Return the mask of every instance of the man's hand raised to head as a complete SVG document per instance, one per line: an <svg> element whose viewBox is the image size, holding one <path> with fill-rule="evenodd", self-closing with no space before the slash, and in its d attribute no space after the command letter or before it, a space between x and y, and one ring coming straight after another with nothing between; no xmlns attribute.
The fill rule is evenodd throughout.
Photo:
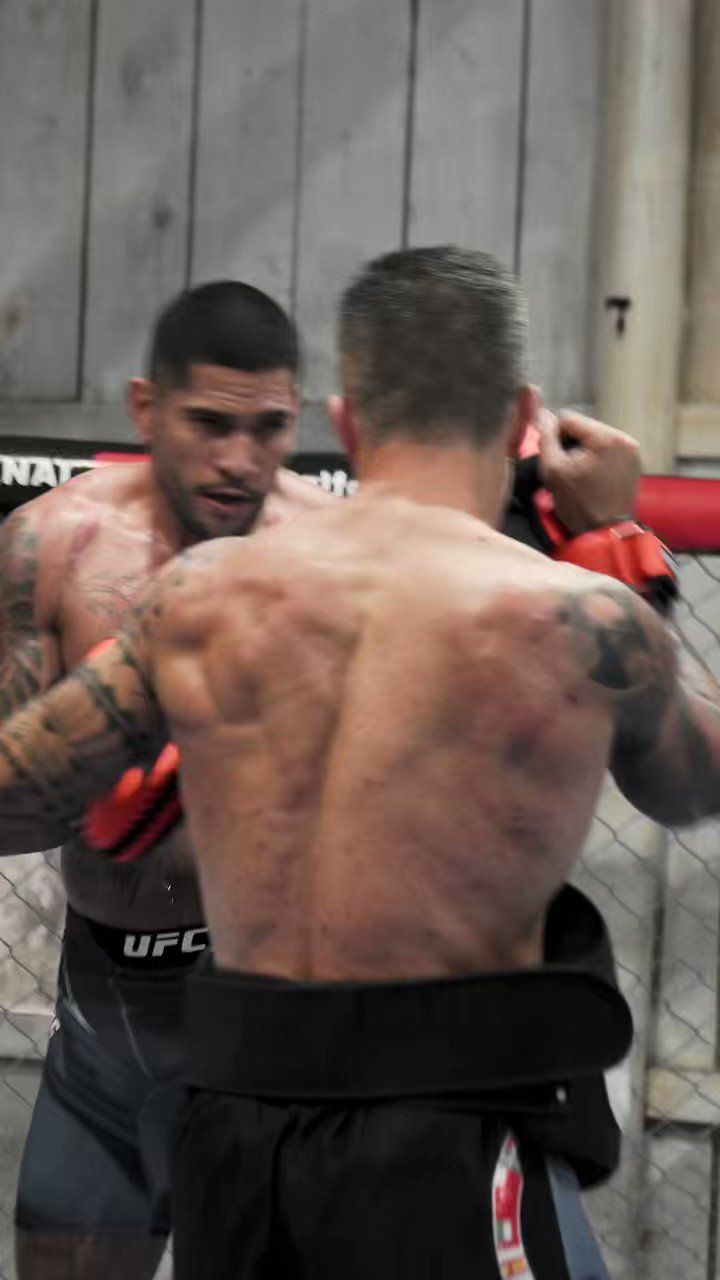
<svg viewBox="0 0 720 1280"><path fill-rule="evenodd" d="M557 517L573 535L629 517L634 513L641 470L640 450L637 441L623 432L571 410L562 410L557 414L540 408L536 424L540 433L540 464L542 477L553 498Z"/></svg>

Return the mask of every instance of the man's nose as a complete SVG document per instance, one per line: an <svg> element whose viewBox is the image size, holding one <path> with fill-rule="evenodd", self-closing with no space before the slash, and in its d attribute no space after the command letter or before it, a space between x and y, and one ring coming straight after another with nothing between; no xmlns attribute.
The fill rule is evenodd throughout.
<svg viewBox="0 0 720 1280"><path fill-rule="evenodd" d="M261 475L261 452L258 445L248 433L236 432L221 441L217 442L213 462L226 480L245 481L250 483Z"/></svg>

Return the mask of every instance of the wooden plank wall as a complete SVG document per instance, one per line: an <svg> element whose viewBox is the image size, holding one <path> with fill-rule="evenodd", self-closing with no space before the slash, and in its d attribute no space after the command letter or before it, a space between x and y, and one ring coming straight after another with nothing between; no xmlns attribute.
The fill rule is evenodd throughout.
<svg viewBox="0 0 720 1280"><path fill-rule="evenodd" d="M103 3L98 6L94 46L94 68L87 220L87 274L83 329L82 387L85 399L102 401L116 397L129 368L140 365L150 324L162 303L185 284L187 273L191 140L193 128L194 0L123 0L122 4Z"/></svg>
<svg viewBox="0 0 720 1280"><path fill-rule="evenodd" d="M604 0L241 0L4 0L0 10L0 202L5 250L0 267L0 430L59 435L82 434L89 419L95 438L116 438L124 380L141 366L152 318L174 290L205 279L234 274L266 288L295 311L309 352L305 396L317 402L334 386L333 331L337 289L364 257L401 245L452 240L491 251L522 270L530 294L534 372L556 403L592 399L588 349ZM324 443L326 427L318 412L308 415L304 445Z"/></svg>
<svg viewBox="0 0 720 1280"><path fill-rule="evenodd" d="M297 201L297 156L304 47L305 5L299 0L204 0L201 12L201 48L198 87L195 179L193 189L193 228L190 278L193 282L227 276L242 278L273 295L284 306L291 307Z"/></svg>
<svg viewBox="0 0 720 1280"><path fill-rule="evenodd" d="M340 287L360 261L401 243L404 139L411 10L408 4L388 4L386 0L335 0L331 7L322 0L308 0L300 154L296 278L296 312L308 355L306 393L314 400L334 384L333 340L335 301Z"/></svg>
<svg viewBox="0 0 720 1280"><path fill-rule="evenodd" d="M3 249L0 258L0 394L3 399L73 400L77 394L83 246L85 227L86 156L90 69L92 46L91 0L57 0L53 3L10 0L0 6L0 213Z"/></svg>

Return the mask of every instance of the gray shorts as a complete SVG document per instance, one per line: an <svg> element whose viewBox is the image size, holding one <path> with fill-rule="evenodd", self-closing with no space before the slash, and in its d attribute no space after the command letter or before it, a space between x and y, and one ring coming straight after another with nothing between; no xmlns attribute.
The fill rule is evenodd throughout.
<svg viewBox="0 0 720 1280"><path fill-rule="evenodd" d="M178 931L179 941L186 937L193 942L184 953L168 933L134 936L130 947L120 931L99 930L89 922L69 911L60 965L58 1002L41 1083L22 1159L16 1205L16 1224L27 1231L137 1237L169 1233L169 1171L177 1110L185 1095L182 1083L185 1066L182 1038L185 987L188 970L207 939L201 926ZM155 945L154 938L166 939L164 945Z"/></svg>

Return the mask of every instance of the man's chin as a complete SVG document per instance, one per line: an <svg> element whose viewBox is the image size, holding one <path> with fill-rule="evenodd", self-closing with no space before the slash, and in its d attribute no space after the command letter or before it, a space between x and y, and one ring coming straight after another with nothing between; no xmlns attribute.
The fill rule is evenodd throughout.
<svg viewBox="0 0 720 1280"><path fill-rule="evenodd" d="M241 510L213 513L203 512L196 521L196 535L206 540L214 538L227 537L239 537L244 536L251 532L256 525L261 508L261 504L253 505L248 503Z"/></svg>

